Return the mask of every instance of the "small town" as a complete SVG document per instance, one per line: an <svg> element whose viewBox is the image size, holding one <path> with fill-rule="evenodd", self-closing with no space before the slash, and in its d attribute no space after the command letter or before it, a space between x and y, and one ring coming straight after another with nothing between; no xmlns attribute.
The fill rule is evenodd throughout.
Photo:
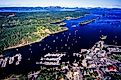
<svg viewBox="0 0 121 80"><path fill-rule="evenodd" d="M36 71L28 73L27 78L28 79L37 79L41 72L41 70L51 69L53 71L61 72L65 77L59 80L86 80L90 79L97 80L109 80L112 78L108 75L111 74L115 75L113 74L121 75L121 62L117 60L111 58L111 54L112 55L120 54L121 52L121 46L110 45L106 45L104 42L104 40L101 40L96 43L95 44L92 48L88 49L80 49L82 50L78 53L74 53L71 55L66 52L57 52L49 53L40 58L40 61L35 63L37 64L35 65L40 65L41 69L38 71ZM21 63L22 58L21 54L17 54L12 57L5 57L4 59L2 55L0 58L0 67L3 68L7 66L12 64L19 65L20 61ZM14 79L16 79L15 77ZM65 78L66 76L66 79Z"/></svg>
<svg viewBox="0 0 121 80"><path fill-rule="evenodd" d="M38 64L40 64L47 67L50 66L57 70L61 72L66 76L68 80L85 80L85 78L90 77L92 78L90 79L99 80L105 80L110 79L110 76L108 76L109 73L114 74L116 74L121 75L121 62L117 60L111 59L110 56L111 54L115 54L115 53L117 54L121 52L120 46L109 45L105 45L103 40L102 40L98 42L90 49L81 49L81 52L77 53L73 53L73 58L75 58L76 59L72 62L74 63L70 63L70 60L66 61L60 60L63 58L61 57L69 58L65 55L67 54L62 52L58 53L50 53L46 54L43 58L40 59L40 62L35 63ZM61 64L61 68L59 67ZM34 75L36 73L35 71Z"/></svg>

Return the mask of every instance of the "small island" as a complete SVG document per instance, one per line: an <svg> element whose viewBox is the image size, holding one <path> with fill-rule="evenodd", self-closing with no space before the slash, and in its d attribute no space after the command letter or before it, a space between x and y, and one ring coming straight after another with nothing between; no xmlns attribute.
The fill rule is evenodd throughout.
<svg viewBox="0 0 121 80"><path fill-rule="evenodd" d="M82 26L88 24L96 20L96 18L93 19L84 21L83 21L79 23L81 27Z"/></svg>

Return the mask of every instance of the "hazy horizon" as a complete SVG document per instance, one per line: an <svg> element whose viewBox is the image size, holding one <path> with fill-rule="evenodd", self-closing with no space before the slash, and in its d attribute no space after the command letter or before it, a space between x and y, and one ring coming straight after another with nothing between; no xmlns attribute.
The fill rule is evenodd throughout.
<svg viewBox="0 0 121 80"><path fill-rule="evenodd" d="M38 0L20 0L22 1L18 0L1 0L0 7L44 7L53 6L68 7L72 8L73 7L80 7L78 8L83 7L85 8L86 6L86 8L91 7L93 8L94 7L109 8L121 8L121 0L92 0L94 1L90 0L65 0L67 1L61 0L46 0L42 1Z"/></svg>

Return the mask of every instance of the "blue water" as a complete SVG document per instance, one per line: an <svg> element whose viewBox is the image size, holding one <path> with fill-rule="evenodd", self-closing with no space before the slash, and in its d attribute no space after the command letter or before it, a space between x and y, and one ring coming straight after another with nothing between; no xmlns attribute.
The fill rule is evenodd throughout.
<svg viewBox="0 0 121 80"><path fill-rule="evenodd" d="M55 52L66 52L71 55L72 53L77 52L81 52L79 51L83 48L87 48L87 49L92 47L96 42L100 40L100 36L104 35L108 37L107 38L105 41L105 44L113 45L117 45L121 46L121 15L120 11L116 12L117 11L107 11L106 13L105 11L105 15L102 14L104 14L103 12L99 13L92 13L81 18L69 20L65 20L64 22L67 22L66 26L70 30L62 32L61 33L53 34L46 38L40 42L34 43L34 44L21 47L17 48L18 50L17 52L16 49L12 49L4 51L5 56L12 56L18 53L22 54L23 59L19 66L12 66L14 65L7 66L5 69L1 70L7 74L14 72L19 73L23 73L35 69L39 69L37 68L41 65L35 65L36 61L39 61L40 57L48 53ZM98 17L100 18L89 24L82 26L79 25L79 22L95 18ZM5 75L2 73L0 73L1 75ZM77 27L72 27L74 25ZM28 60L30 57L30 61ZM28 49L32 48L31 49L31 50ZM32 50L32 54L31 52Z"/></svg>

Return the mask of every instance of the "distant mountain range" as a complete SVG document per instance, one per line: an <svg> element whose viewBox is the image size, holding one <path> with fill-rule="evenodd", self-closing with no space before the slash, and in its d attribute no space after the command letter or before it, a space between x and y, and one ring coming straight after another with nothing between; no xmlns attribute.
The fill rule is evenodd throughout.
<svg viewBox="0 0 121 80"><path fill-rule="evenodd" d="M110 9L121 10L118 8L99 8L101 7L91 8L92 7L84 8L75 7L73 8L66 7L54 6L51 6L47 7L0 7L0 12L20 12L18 11L22 12L20 11L25 12L32 12L30 11L34 12L38 12L41 11L39 12L44 11L74 11L87 10L103 10L101 9L105 10Z"/></svg>

